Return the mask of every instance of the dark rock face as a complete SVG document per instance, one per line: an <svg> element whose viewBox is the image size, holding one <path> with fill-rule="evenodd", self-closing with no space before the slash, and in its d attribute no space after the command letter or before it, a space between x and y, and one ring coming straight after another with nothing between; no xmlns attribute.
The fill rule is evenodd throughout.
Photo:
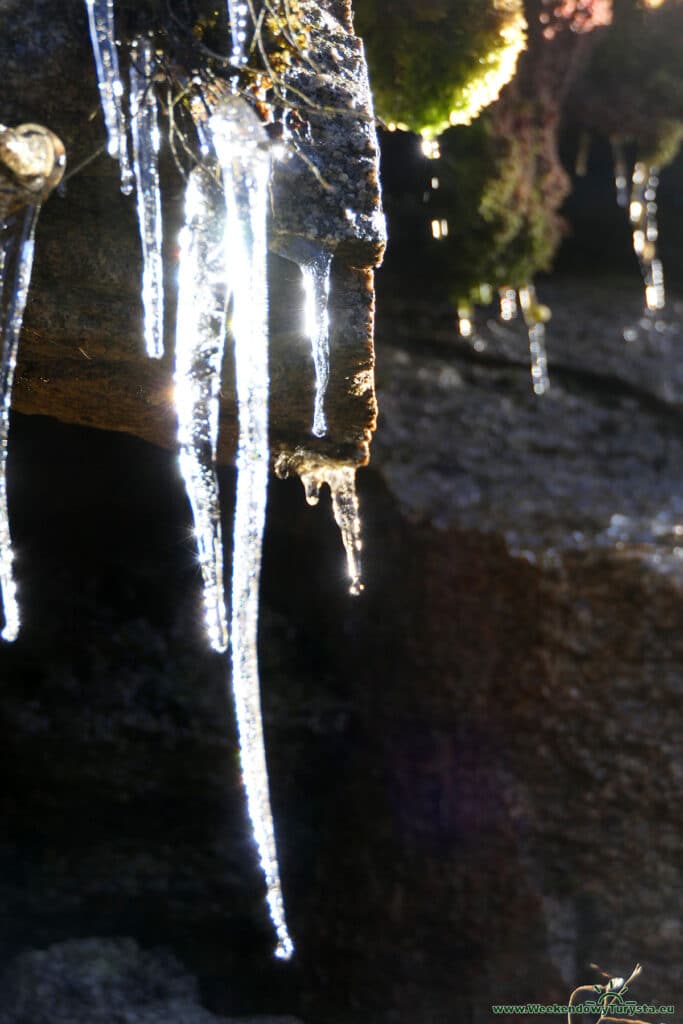
<svg viewBox="0 0 683 1024"><path fill-rule="evenodd" d="M19 1024L29 1020L34 1024L181 1024L220 1024L219 1019L201 1008L196 981L188 975L174 957L163 951L142 952L133 940L84 939L56 945L44 952L26 952L11 963L0 979L0 1021L4 1024ZM254 1019L251 1024L297 1024L293 1018L269 1018ZM219 1018L224 1024L249 1024L244 1020Z"/></svg>
<svg viewBox="0 0 683 1024"><path fill-rule="evenodd" d="M172 956L162 953L143 953L132 940L95 940L70 941L43 952L25 953L11 964L0 981L1 1019L4 1024L30 1020L35 1024L91 1024L124 1021L146 1024L177 1021L186 1024L211 1024L217 1019L199 1007L196 983L186 974Z"/></svg>

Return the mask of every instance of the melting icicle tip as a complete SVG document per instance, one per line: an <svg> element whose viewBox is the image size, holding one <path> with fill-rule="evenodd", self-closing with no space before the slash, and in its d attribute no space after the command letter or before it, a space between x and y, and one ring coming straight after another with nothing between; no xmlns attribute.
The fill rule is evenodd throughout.
<svg viewBox="0 0 683 1024"><path fill-rule="evenodd" d="M320 488L326 483L330 490L334 519L339 529L346 556L349 585L349 594L359 596L364 590L361 556L362 548L362 537L360 509L356 488L356 466L340 462L298 449L292 453L281 452L276 461L275 472L282 480L293 473L299 476L304 488L307 504L318 505Z"/></svg>

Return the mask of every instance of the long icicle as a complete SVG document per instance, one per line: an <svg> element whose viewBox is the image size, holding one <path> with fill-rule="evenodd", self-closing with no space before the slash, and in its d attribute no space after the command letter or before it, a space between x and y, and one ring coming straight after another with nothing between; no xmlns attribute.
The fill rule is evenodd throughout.
<svg viewBox="0 0 683 1024"><path fill-rule="evenodd" d="M504 287L499 289L500 312L500 319L505 322L510 322L516 319L518 315L517 295L515 289L510 287Z"/></svg>
<svg viewBox="0 0 683 1024"><path fill-rule="evenodd" d="M306 332L311 342L312 356L314 362L316 383L312 432L316 437L323 437L327 432L327 423L325 411L325 400L330 370L329 325L328 305L330 285L331 254L321 249L316 256L300 265L305 295L305 316Z"/></svg>
<svg viewBox="0 0 683 1024"><path fill-rule="evenodd" d="M210 118L210 129L222 172L226 206L225 255L233 304L232 332L234 336L238 416L237 488L234 533L232 591L232 678L244 782L249 813L267 888L267 901L277 937L276 956L287 960L294 951L286 922L270 800L261 708L257 651L261 554L266 508L269 463L268 414L269 375L268 370L267 208L270 162L264 128L244 101L233 97L222 104Z"/></svg>
<svg viewBox="0 0 683 1024"><path fill-rule="evenodd" d="M546 338L545 324L543 315L544 309L538 302L534 285L530 284L519 290L519 301L524 319L528 332L532 386L535 394L539 396L544 394L549 390L550 384L547 365Z"/></svg>
<svg viewBox="0 0 683 1024"><path fill-rule="evenodd" d="M657 216L657 190L659 182L657 167L648 167L644 162L638 161L635 165L632 178L632 187L629 211L632 233L633 248L639 262L645 288L645 301L648 312L655 312L664 308L666 299L662 263L657 254L658 227Z"/></svg>
<svg viewBox="0 0 683 1024"><path fill-rule="evenodd" d="M626 209L629 204L628 171L623 142L616 138L612 138L611 143L614 171L615 189L616 193L617 203L622 208Z"/></svg>
<svg viewBox="0 0 683 1024"><path fill-rule="evenodd" d="M9 522L7 484L7 462L12 390L17 358L18 344L29 289L34 253L34 239L39 210L38 205L27 207L20 216L18 232L15 223L3 223L0 227L0 336L2 340L2 365L0 369L0 582L5 622L1 635L5 641L15 641L20 627L20 616L14 572L14 555Z"/></svg>
<svg viewBox="0 0 683 1024"><path fill-rule="evenodd" d="M162 218L158 161L160 141L156 95L152 79L154 71L154 50L150 37L140 37L131 48L130 83L130 114L137 199L137 211L143 258L142 293L145 344L148 357L162 358L164 350L164 296L162 242Z"/></svg>
<svg viewBox="0 0 683 1024"><path fill-rule="evenodd" d="M114 0L86 0L87 15L104 119L108 138L108 154L119 161L121 181L121 191L128 196L133 192L133 174L129 160L125 115L123 107L124 89L120 74L115 32L114 9Z"/></svg>
<svg viewBox="0 0 683 1024"><path fill-rule="evenodd" d="M226 651L228 642L228 631L224 592L222 535L218 482L215 469L219 421L219 402L221 371L225 340L226 294L225 288L222 198L208 171L200 167L191 172L185 197L185 222L179 238L178 305L176 332L175 398L178 421L179 463L193 514L196 540L203 581L205 623L210 644L216 651Z"/></svg>
<svg viewBox="0 0 683 1024"><path fill-rule="evenodd" d="M232 48L231 61L236 67L245 64L247 59L245 54L247 38L248 14L248 6L245 0L227 0L228 14L230 25Z"/></svg>

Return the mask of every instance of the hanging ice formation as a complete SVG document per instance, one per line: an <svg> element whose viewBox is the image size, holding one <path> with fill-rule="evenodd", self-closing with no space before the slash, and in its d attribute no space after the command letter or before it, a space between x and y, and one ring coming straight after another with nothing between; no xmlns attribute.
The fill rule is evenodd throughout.
<svg viewBox="0 0 683 1024"><path fill-rule="evenodd" d="M327 465L301 472L301 478L305 489L306 499L310 505L317 505L321 486L327 484L330 491L334 518L339 528L346 553L350 592L354 595L360 594L364 588L362 581L361 556L362 546L359 507L356 490L354 469L346 466L334 467Z"/></svg>
<svg viewBox="0 0 683 1024"><path fill-rule="evenodd" d="M3 222L0 228L0 334L2 338L2 362L0 382L0 582L5 622L1 637L7 641L14 641L19 634L20 617L14 573L14 556L9 523L7 488L7 462L12 388L17 356L18 344L29 287L34 253L34 236L39 207L27 207L20 219L18 228Z"/></svg>
<svg viewBox="0 0 683 1024"><path fill-rule="evenodd" d="M260 704L257 645L259 582L269 463L268 430L267 284L266 261L266 208L269 160L263 128L248 106L241 99L231 98L221 105L209 120L209 132L222 170L223 196L218 190L209 166L194 169L187 185L185 226L181 232L175 380L181 470L192 509L203 581L206 624L211 645L217 650L226 650L228 634L223 578L223 553L218 486L215 469L219 416L219 397L228 300L232 300L232 333L234 337L239 428L232 595L232 676L242 764L249 812L266 882L268 904L278 940L276 956L287 959L294 950L286 925L270 803Z"/></svg>
<svg viewBox="0 0 683 1024"><path fill-rule="evenodd" d="M224 591L220 500L215 468L219 423L219 396L224 343L227 295L223 246L224 220L221 197L207 169L200 167L191 172L185 195L185 222L179 238L178 307L176 328L175 403L178 420L179 461L187 495L191 505L200 567L202 572L205 627L211 647L218 652L227 650L228 630Z"/></svg>
<svg viewBox="0 0 683 1024"><path fill-rule="evenodd" d="M27 300L33 262L35 230L42 201L61 180L65 165L64 149L59 139L42 126L28 124L13 130L0 125L0 342L2 346L2 363L0 369L0 587L4 616L4 626L0 636L7 641L15 640L20 630L20 614L14 570L14 555L9 522L7 487L7 465L11 402L19 339Z"/></svg>
<svg viewBox="0 0 683 1024"><path fill-rule="evenodd" d="M257 648L259 583L270 455L268 417L269 381L266 211L269 203L274 212L270 247L299 264L305 296L305 331L311 343L315 383L311 433L321 439L328 432L325 402L329 376L330 322L328 307L332 258L342 243L345 247L339 268L340 292L353 295L348 305L354 329L372 331L372 270L382 255L386 231L379 202L378 155L371 98L362 46L353 35L348 13L343 24L316 0L301 0L295 13L315 41L316 62L307 51L281 74L279 101L289 89L304 99L305 127L294 147L300 161L280 161L272 177L268 136L261 120L240 93L240 69L247 61L249 36L255 29L253 9L247 0L226 0L231 33L229 66L208 74L203 93L200 72L180 73L197 137L198 161L187 177L184 224L179 239L178 298L174 384L178 423L179 462L192 512L202 583L205 627L210 645L221 653L231 648L233 688L248 809L266 883L268 906L277 937L276 956L287 959L294 951L286 923L271 809L261 714ZM163 353L163 271L155 65L158 58L153 37L141 36L130 47L130 116L139 226L143 252L143 299L146 351L157 358ZM375 417L371 335L359 338L360 355L349 377L342 375L351 345L346 339L340 346L340 380L348 382L347 397L364 416L360 429L355 425L347 463L322 456L296 467L313 504L323 483L330 485L333 511L346 551L351 593L362 591L360 521L355 486L355 465L365 459ZM220 501L216 470L221 378L228 309L235 352L238 416L237 487L233 545L230 629L225 594ZM114 0L85 0L111 156L120 160L124 192L132 188L114 22ZM339 159L340 126L328 111L339 106L351 115L342 127L354 172ZM348 189L355 170L363 184L356 195Z"/></svg>
<svg viewBox="0 0 683 1024"><path fill-rule="evenodd" d="M509 322L516 319L518 315L517 295L514 288L505 287L499 290L500 312L500 319L505 322Z"/></svg>
<svg viewBox="0 0 683 1024"><path fill-rule="evenodd" d="M143 309L145 347L149 357L160 358L163 354L163 329L164 303L161 202L159 183L158 158L160 141L156 95L153 84L154 50L151 38L141 35L130 47L130 116L133 147L133 168L129 158L126 115L124 111L124 87L120 72L115 31L114 0L86 0L90 34L108 142L108 153L119 161L122 193L130 196L135 186L137 194L137 214L142 248L143 268L141 294Z"/></svg>
<svg viewBox="0 0 683 1024"><path fill-rule="evenodd" d="M92 48L95 61L102 108L108 139L108 154L119 161L121 181L121 190L126 196L133 192L133 176L128 151L126 119L123 107L124 89L120 74L115 31L114 10L114 0L86 0L86 4Z"/></svg>
<svg viewBox="0 0 683 1024"><path fill-rule="evenodd" d="M462 300L458 303L457 310L457 327L459 336L477 352L483 352L486 348L486 342L477 329L475 306L471 302Z"/></svg>
<svg viewBox="0 0 683 1024"><path fill-rule="evenodd" d="M611 143L614 169L614 175L616 195L618 205L625 209L629 206L628 170L623 143L617 139L612 139Z"/></svg>
<svg viewBox="0 0 683 1024"><path fill-rule="evenodd" d="M232 47L231 60L232 64L238 67L246 63L245 51L246 47L249 9L245 0L227 0L228 15L230 26Z"/></svg>
<svg viewBox="0 0 683 1024"><path fill-rule="evenodd" d="M278 941L275 955L287 960L294 950L285 919L269 793L261 712L257 644L261 552L265 518L269 464L268 413L269 374L268 369L267 214L270 162L265 131L253 111L242 99L231 98L221 103L210 119L209 128L221 169L226 209L224 258L232 304L232 333L234 338L238 415L237 488L234 529L232 595L232 673L243 773L250 817L267 886L267 900Z"/></svg>
<svg viewBox="0 0 683 1024"><path fill-rule="evenodd" d="M331 254L321 248L318 253L309 260L300 264L305 295L305 316L306 332L310 340L315 371L315 393L312 432L316 437L323 437L327 432L327 424L325 412L325 398L329 377L329 321L328 302L330 287Z"/></svg>
<svg viewBox="0 0 683 1024"><path fill-rule="evenodd" d="M547 367L547 358L545 336L545 321L548 315L546 308L541 306L538 302L534 285L530 284L519 290L519 299L523 317L528 330L532 385L535 394L540 396L548 391L550 384Z"/></svg>
<svg viewBox="0 0 683 1024"><path fill-rule="evenodd" d="M162 218L158 162L160 143L156 94L152 81L154 66L154 49L150 37L141 37L131 46L130 83L130 115L138 217L143 259L142 296L145 344L148 357L159 358L163 356L164 307L162 240Z"/></svg>
<svg viewBox="0 0 683 1024"><path fill-rule="evenodd" d="M358 595L362 589L360 557L360 521L355 488L355 469L367 460L367 447L376 415L371 351L355 347L355 366L348 359L360 322L372 327L372 283L367 269L379 263L386 239L384 220L379 202L378 167L372 100L362 45L329 14L330 4L310 3L315 13L315 26L311 39L315 63L301 62L288 79L298 94L311 98L303 107L309 128L297 141L297 158L276 164L273 180L274 219L271 249L298 264L304 277L307 328L317 372L312 434L322 438L326 428L324 443L283 444L275 464L279 476L297 475L302 481L309 504L315 504L322 484L330 485L332 509L345 546L350 592ZM328 414L323 421L328 369L327 348L333 348L335 362L328 393L334 395L335 415L342 394L354 428L354 442L340 446L332 435L338 427ZM329 264L334 258L333 318L328 315ZM329 117L328 110L345 108L345 119ZM349 191L350 181L363 182L357 191ZM364 317L348 315L355 304Z"/></svg>
<svg viewBox="0 0 683 1024"><path fill-rule="evenodd" d="M315 376L315 390L311 432L315 437L324 437L327 433L327 420L325 410L325 401L330 371L330 334L329 301L332 259L332 252L321 244L301 237L294 236L279 242L278 250L281 255L297 265L301 273L304 298L304 332L311 343L311 353Z"/></svg>
<svg viewBox="0 0 683 1024"><path fill-rule="evenodd" d="M629 213L632 230L633 249L638 259L645 286L645 304L648 312L655 312L665 307L665 289L662 263L657 254L658 227L657 216L657 190L659 181L657 168L648 166L639 160L635 165L632 177L632 184Z"/></svg>
<svg viewBox="0 0 683 1024"><path fill-rule="evenodd" d="M458 331L461 338L468 341L471 339L474 333L474 311L473 307L470 303L460 302L457 309L458 327Z"/></svg>
<svg viewBox="0 0 683 1024"><path fill-rule="evenodd" d="M285 478L294 472L302 480L308 505L318 505L321 487L327 483L330 491L333 514L340 532L346 555L350 594L357 596L363 592L361 556L362 544L360 512L356 489L356 468L329 460L322 460L301 450L288 455L281 455L276 462L275 469L278 476Z"/></svg>

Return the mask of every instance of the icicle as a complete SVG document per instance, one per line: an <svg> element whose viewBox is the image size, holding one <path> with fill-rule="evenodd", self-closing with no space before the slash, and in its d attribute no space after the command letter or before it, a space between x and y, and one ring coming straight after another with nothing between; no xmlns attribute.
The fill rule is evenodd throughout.
<svg viewBox="0 0 683 1024"><path fill-rule="evenodd" d="M550 384L547 367L547 360L545 336L545 321L549 315L549 310L538 303L534 286L531 284L519 290L519 300L525 322L528 330L532 385L535 394L540 396L548 391Z"/></svg>
<svg viewBox="0 0 683 1024"><path fill-rule="evenodd" d="M268 376L267 213L270 162L264 128L244 101L234 97L224 102L210 118L209 127L221 167L226 207L225 256L233 305L232 332L234 337L238 415L237 486L234 532L232 598L232 675L243 772L248 808L267 888L267 901L277 937L276 957L287 960L294 951L286 922L271 809L262 722L257 652L261 553L266 507L269 460L268 423Z"/></svg>
<svg viewBox="0 0 683 1024"><path fill-rule="evenodd" d="M163 355L164 298L162 244L162 219L158 164L160 140L157 118L157 101L152 79L154 68L154 50L150 38L140 37L131 48L130 85L130 113L137 198L137 210L143 257L142 296L145 344L148 356L160 359Z"/></svg>
<svg viewBox="0 0 683 1024"><path fill-rule="evenodd" d="M33 259L35 230L41 203L61 181L66 163L64 147L60 139L42 125L25 124L13 129L0 125L0 341L2 345L2 362L0 368L0 588L5 620L1 638L11 641L19 634L20 618L13 569L14 560L8 514L7 480L6 476L11 402L19 339L29 288Z"/></svg>
<svg viewBox="0 0 683 1024"><path fill-rule="evenodd" d="M346 555L350 594L358 596L363 590L361 559L362 544L360 515L355 483L356 467L309 453L300 448L291 453L282 453L276 461L275 470L278 476L283 479L294 473L301 479L308 504L314 506L318 504L321 486L327 484L330 490L334 517L339 528Z"/></svg>
<svg viewBox="0 0 683 1024"><path fill-rule="evenodd" d="M242 0L227 0L232 46L231 63L236 66L240 66L246 63L247 59L245 52L246 48L248 17L248 4Z"/></svg>
<svg viewBox="0 0 683 1024"><path fill-rule="evenodd" d="M483 337L478 333L475 316L475 311L473 305L469 302L462 301L458 303L457 312L457 328L460 338L473 348L476 352L481 352L485 350L487 346Z"/></svg>
<svg viewBox="0 0 683 1024"><path fill-rule="evenodd" d="M308 504L316 504L319 497L319 487L323 482L328 484L331 494L334 518L339 528L346 554L348 575L350 581L349 590L352 595L358 596L363 590L361 559L362 542L360 516L355 480L356 470L350 467L341 467L336 469L328 469L323 476L316 481L302 476Z"/></svg>
<svg viewBox="0 0 683 1024"><path fill-rule="evenodd" d="M316 382L312 427L311 431L315 436L322 437L328 432L325 411L325 398L330 374L329 319L329 300L332 253L317 242L297 236L284 236L274 240L277 253L299 266L305 298L304 315L304 330L310 341Z"/></svg>
<svg viewBox="0 0 683 1024"><path fill-rule="evenodd" d="M615 184L617 202L619 206L625 209L629 204L628 177L627 165L623 145L618 139L612 139L611 144L613 157Z"/></svg>
<svg viewBox="0 0 683 1024"><path fill-rule="evenodd" d="M458 325L458 331L460 336L463 340L470 341L475 333L474 328L474 310L470 303L460 302L457 309Z"/></svg>
<svg viewBox="0 0 683 1024"><path fill-rule="evenodd" d="M421 152L428 160L439 160L441 156L440 144L438 138L433 138L427 134L423 134L421 137Z"/></svg>
<svg viewBox="0 0 683 1024"><path fill-rule="evenodd" d="M306 332L311 342L316 384L312 433L318 437L322 437L328 432L325 411L325 399L329 376L330 365L328 296L330 289L331 254L321 249L318 256L300 265L306 299L305 312Z"/></svg>
<svg viewBox="0 0 683 1024"><path fill-rule="evenodd" d="M499 290L500 306L500 319L505 322L509 322L516 319L518 315L517 297L515 289L511 288L503 288Z"/></svg>
<svg viewBox="0 0 683 1024"><path fill-rule="evenodd" d="M33 260L35 230L40 206L29 206L18 218L19 229L15 224L1 223L0 230L0 333L2 339L2 365L0 369L0 582L5 622L1 635L5 641L15 641L20 627L20 615L13 569L14 559L8 513L7 472L8 441L13 383L17 357L18 344L29 287Z"/></svg>
<svg viewBox="0 0 683 1024"><path fill-rule="evenodd" d="M493 288L487 283L481 283L478 287L478 302L482 305L486 306L490 305L493 300Z"/></svg>
<svg viewBox="0 0 683 1024"><path fill-rule="evenodd" d="M659 182L657 167L648 167L644 162L636 162L633 173L629 215L632 228L633 248L639 262L645 286L645 298L647 310L651 312L663 309L665 305L665 291L662 262L657 256L658 225L657 220L657 190Z"/></svg>
<svg viewBox="0 0 683 1024"><path fill-rule="evenodd" d="M209 173L200 167L190 173L185 200L185 223L179 237L178 304L176 335L175 398L178 420L179 463L193 514L199 561L203 578L205 621L210 644L217 651L226 651L228 640L227 616L224 596L223 555L218 484L215 467L219 420L219 393L225 334L226 302L222 198Z"/></svg>
<svg viewBox="0 0 683 1024"><path fill-rule="evenodd" d="M86 0L91 41L95 62L102 107L108 139L108 153L119 161L121 180L121 190L126 196L133 192L133 173L129 161L125 114L123 108L123 96L124 90L120 75L114 23L114 0Z"/></svg>
<svg viewBox="0 0 683 1024"><path fill-rule="evenodd" d="M443 240L447 238L449 234L449 221L445 218L438 218L430 220L430 225L432 237L436 240Z"/></svg>
<svg viewBox="0 0 683 1024"><path fill-rule="evenodd" d="M579 137L579 141L575 163L575 173L577 177L583 177L587 176L591 144L591 137L588 131L582 131Z"/></svg>
<svg viewBox="0 0 683 1024"><path fill-rule="evenodd" d="M532 325L529 329L529 345L531 361L531 371L533 390L536 395L542 395L546 393L549 387L549 379L547 369L547 360L545 334L545 326L541 321Z"/></svg>

